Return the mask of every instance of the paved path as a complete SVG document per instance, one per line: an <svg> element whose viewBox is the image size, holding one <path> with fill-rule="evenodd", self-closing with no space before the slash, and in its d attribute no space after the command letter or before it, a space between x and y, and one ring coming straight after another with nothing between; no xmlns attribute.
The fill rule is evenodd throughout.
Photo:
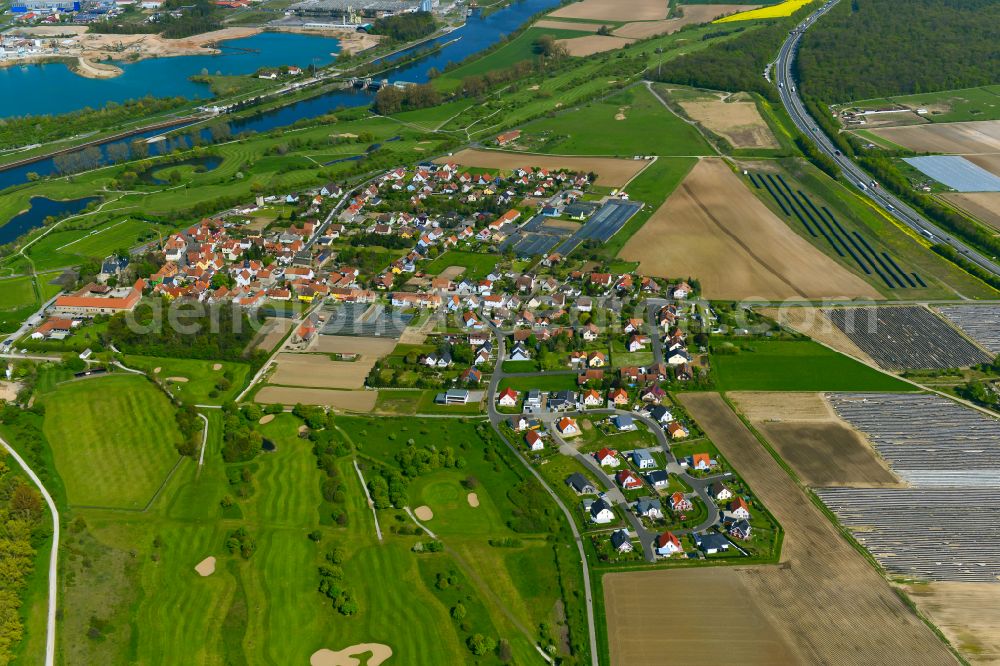
<svg viewBox="0 0 1000 666"><path fill-rule="evenodd" d="M364 478L356 459L353 464L360 481L369 506L372 512L377 536L380 543L383 539L383 538L375 507L368 490L368 489Z"/></svg>
<svg viewBox="0 0 1000 666"><path fill-rule="evenodd" d="M518 449L509 442L498 426L504 417L496 409L496 399L497 387L505 375L502 369L502 362L506 355L505 346L505 339L502 334L497 334L497 361L486 396L488 413L494 432L508 447L529 472L535 477L564 514L572 532L579 553L583 577L590 654L592 666L599 666L599 655L597 643L593 596L589 566L583 544L582 537L569 510L534 467L526 460Z"/></svg>
<svg viewBox="0 0 1000 666"><path fill-rule="evenodd" d="M57 576L60 533L60 517L53 499L36 474L13 448L4 440L0 437L0 444L11 455L39 489L47 505L52 516L53 526L53 535L49 561L48 588L48 605L46 635L46 647L45 666L53 666L55 661L56 618L58 594Z"/></svg>

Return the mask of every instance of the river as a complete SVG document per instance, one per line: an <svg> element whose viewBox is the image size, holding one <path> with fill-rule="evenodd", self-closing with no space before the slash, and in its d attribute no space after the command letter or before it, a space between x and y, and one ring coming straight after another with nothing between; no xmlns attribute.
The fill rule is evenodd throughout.
<svg viewBox="0 0 1000 666"><path fill-rule="evenodd" d="M12 242L22 235L31 230L42 226L47 216L62 217L78 213L98 197L90 197L67 201L57 201L42 197L31 197L29 209L12 218L8 223L0 227L0 245Z"/></svg>
<svg viewBox="0 0 1000 666"><path fill-rule="evenodd" d="M519 28L535 14L558 6L561 0L518 0L508 6L484 17L476 11L461 28L415 48L426 48L440 44L446 44L438 52L391 70L379 76L394 81L425 83L428 79L427 74L431 67L441 71L451 62L456 63L495 44L504 37ZM288 125L300 120L324 115L339 107L359 106L371 103L371 95L366 92L351 90L339 90L301 101L255 116L233 120L230 125L234 134L247 131L263 132ZM52 159L46 159L19 167L0 171L0 189L27 182L28 173L33 172L44 176L58 172ZM131 137L123 143L162 134L165 130L156 130ZM406 56L406 51L385 59L387 65ZM157 144L150 144L150 154L156 154ZM116 80L92 80L102 85ZM180 60L202 56L171 58L166 60ZM266 33L249 39L256 39L273 33ZM135 91L133 96L140 96L146 93ZM221 61L230 56L217 58Z"/></svg>

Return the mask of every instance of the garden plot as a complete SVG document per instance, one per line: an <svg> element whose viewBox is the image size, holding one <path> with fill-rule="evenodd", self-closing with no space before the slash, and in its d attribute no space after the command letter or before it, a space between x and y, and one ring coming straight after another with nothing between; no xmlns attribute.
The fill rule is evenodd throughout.
<svg viewBox="0 0 1000 666"><path fill-rule="evenodd" d="M1000 306L985 306L941 306L936 308L938 312L964 331L969 336L982 346L993 353L1000 354Z"/></svg>
<svg viewBox="0 0 1000 666"><path fill-rule="evenodd" d="M992 361L990 355L963 337L943 320L922 306L876 306L869 308L839 308L827 310L826 314L834 324L883 368L890 370L915 369L939 369L971 366Z"/></svg>
<svg viewBox="0 0 1000 666"><path fill-rule="evenodd" d="M816 491L821 500L837 515L838 519L889 573L926 580L997 583L1000 572L1000 490L955 491L949 492L936 488L894 489L864 489L829 488ZM995 592L1000 595L1000 583Z"/></svg>
<svg viewBox="0 0 1000 666"><path fill-rule="evenodd" d="M867 436L877 451L889 464L895 473L916 488L991 488L1000 490L1000 421L941 397L921 394L882 394L846 393L830 395L830 400L838 415Z"/></svg>

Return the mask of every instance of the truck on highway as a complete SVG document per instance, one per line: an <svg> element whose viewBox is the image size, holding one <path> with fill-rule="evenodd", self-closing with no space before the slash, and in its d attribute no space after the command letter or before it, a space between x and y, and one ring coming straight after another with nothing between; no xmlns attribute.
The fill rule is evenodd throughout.
<svg viewBox="0 0 1000 666"><path fill-rule="evenodd" d="M870 185L873 189L878 188L878 184L876 181L872 180L870 181Z"/></svg>
<svg viewBox="0 0 1000 666"><path fill-rule="evenodd" d="M867 191L868 188L867 187L864 182L859 181L858 183L858 187L863 191Z"/></svg>

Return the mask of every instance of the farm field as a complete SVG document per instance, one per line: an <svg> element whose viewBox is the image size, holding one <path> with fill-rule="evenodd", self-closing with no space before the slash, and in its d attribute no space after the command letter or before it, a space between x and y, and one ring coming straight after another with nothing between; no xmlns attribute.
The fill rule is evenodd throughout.
<svg viewBox="0 0 1000 666"><path fill-rule="evenodd" d="M359 354L363 360L368 359L373 360L391 353L397 344L394 340L376 337L351 336L347 335L343 336L323 334L315 337L308 347L309 352L325 354Z"/></svg>
<svg viewBox="0 0 1000 666"><path fill-rule="evenodd" d="M997 298L998 292L929 251L924 242L900 229L891 220L874 209L855 192L834 181L811 165L799 159L755 160L739 159L736 166L747 171L748 189L797 234L829 257L853 271L858 271L887 298L911 299L922 298Z"/></svg>
<svg viewBox="0 0 1000 666"><path fill-rule="evenodd" d="M996 583L929 582L904 584L902 587L921 613L928 617L931 622L942 631L949 640L971 664L992 664L1000 660L1000 592Z"/></svg>
<svg viewBox="0 0 1000 666"><path fill-rule="evenodd" d="M759 5L725 4L685 4L683 6L683 16L671 19L647 21L639 21L626 24L612 31L612 35L634 39L644 39L658 35L671 34L688 25L710 22L720 17L755 8Z"/></svg>
<svg viewBox="0 0 1000 666"><path fill-rule="evenodd" d="M36 304L36 298L33 285L32 278L26 276L0 280L0 310L9 310L18 309Z"/></svg>
<svg viewBox="0 0 1000 666"><path fill-rule="evenodd" d="M725 17L717 20L716 23L762 19L777 18L790 16L804 6L816 0L785 0L776 4L755 9Z"/></svg>
<svg viewBox="0 0 1000 666"><path fill-rule="evenodd" d="M1000 354L1000 306L992 306L972 307L957 305L953 306L936 306L936 310L954 325L960 328L970 337L986 349L995 354Z"/></svg>
<svg viewBox="0 0 1000 666"><path fill-rule="evenodd" d="M41 399L46 409L44 432L52 448L55 465L65 485L69 504L76 506L95 506L140 510L151 500L159 487L167 478L179 457L176 447L183 439L174 421L174 409L165 395L144 377L111 375L64 383Z"/></svg>
<svg viewBox="0 0 1000 666"><path fill-rule="evenodd" d="M583 57L621 48L634 42L634 40L617 36L589 35L560 39L556 43L565 48L568 55L578 57Z"/></svg>
<svg viewBox="0 0 1000 666"><path fill-rule="evenodd" d="M702 159L663 205L625 245L619 255L623 259L640 262L640 270L645 274L662 277L698 275L706 298L779 300L789 298L880 298L879 292L863 280L820 253L794 232L753 196L724 161L716 159Z"/></svg>
<svg viewBox="0 0 1000 666"><path fill-rule="evenodd" d="M949 193L938 195L949 204L961 210L1000 233L1000 192L977 192L973 193Z"/></svg>
<svg viewBox="0 0 1000 666"><path fill-rule="evenodd" d="M885 660L887 654L898 664L949 664L957 661L935 635L896 595L888 583L845 539L778 464L716 393L683 393L679 400L784 528L781 564L743 567L734 571L789 649L803 663L867 663ZM692 596L703 598L696 587ZM688 599L674 598L682 606Z"/></svg>
<svg viewBox="0 0 1000 666"><path fill-rule="evenodd" d="M822 308L809 306L799 307L769 308L760 308L756 310L762 315L773 319L781 325L791 329L852 358L868 363L875 363L875 361L827 318Z"/></svg>
<svg viewBox="0 0 1000 666"><path fill-rule="evenodd" d="M835 326L877 362L879 366L888 370L957 368L992 362L991 356L959 334L956 330L923 306L876 306L869 308L835 308L826 310L825 314Z"/></svg>
<svg viewBox="0 0 1000 666"><path fill-rule="evenodd" d="M440 158L434 161L440 163L453 162L463 166L510 171L517 168L537 167L552 170L566 169L585 173L592 172L597 175L596 184L607 187L622 187L649 165L650 161L601 157L570 157L470 149L464 149L448 157Z"/></svg>
<svg viewBox="0 0 1000 666"><path fill-rule="evenodd" d="M172 394L179 399L192 404L221 404L231 399L241 391L246 381L250 365L239 363L206 361L202 360L137 356L125 356L123 360L126 366L144 371L152 378L167 383ZM230 385L221 390L216 385ZM185 381L176 381L175 378L180 378Z"/></svg>
<svg viewBox="0 0 1000 666"><path fill-rule="evenodd" d="M591 102L583 107L567 110L553 117L540 119L524 125L522 141L527 142L541 152L574 155L616 155L630 157L634 155L710 155L712 149L696 130L672 113L645 86L637 85L605 99ZM594 127L601 127L601 132L595 132Z"/></svg>
<svg viewBox="0 0 1000 666"><path fill-rule="evenodd" d="M958 123L934 124L900 127L881 128L870 130L878 136L917 152L957 154L968 155L1000 152L1000 120L992 121L977 121Z"/></svg>
<svg viewBox="0 0 1000 666"><path fill-rule="evenodd" d="M739 663L751 666L768 666L772 664L809 664L808 658L789 642L776 625L773 610L767 607L765 599L745 584L747 568L705 567L605 574L602 580L608 627L611 663L616 666L658 663L658 659L667 653L678 663L696 663L703 659L709 643L702 633L705 626L724 626L726 649L740 654ZM672 623L670 632L656 630L656 616L648 611L667 597L686 610Z"/></svg>
<svg viewBox="0 0 1000 666"><path fill-rule="evenodd" d="M859 433L836 415L822 394L810 393L734 392L726 395L736 406L767 439L785 462L789 464L802 482L811 487L899 487L903 485Z"/></svg>
<svg viewBox="0 0 1000 666"><path fill-rule="evenodd" d="M1000 192L1000 177L981 167L963 156L955 155L932 155L903 158L903 162L950 189L963 193L972 192Z"/></svg>
<svg viewBox="0 0 1000 666"><path fill-rule="evenodd" d="M378 395L378 391L348 390L342 390L280 386L267 385L261 388L255 396L255 402L262 404L271 404L294 405L299 403L310 405L327 406L336 410L366 412L370 411L374 408Z"/></svg>
<svg viewBox="0 0 1000 666"><path fill-rule="evenodd" d="M668 7L662 0L635 0L624 6L616 0L582 0L563 7L551 13L550 16L569 19L598 20L604 20L621 22L662 20L666 18Z"/></svg>
<svg viewBox="0 0 1000 666"><path fill-rule="evenodd" d="M274 317L268 319L260 331L253 347L256 350L261 350L269 352L274 350L277 345L291 329L293 324L291 320L281 317Z"/></svg>
<svg viewBox="0 0 1000 666"><path fill-rule="evenodd" d="M1000 120L1000 86L984 86L981 87L893 97L887 99L893 102L914 109L925 109L929 112L924 118L936 123L944 123L979 120Z"/></svg>
<svg viewBox="0 0 1000 666"><path fill-rule="evenodd" d="M772 341L755 340L747 343L750 350L741 350L736 353L714 353L712 357L717 386L724 391L912 391L910 385L811 341Z"/></svg>
<svg viewBox="0 0 1000 666"><path fill-rule="evenodd" d="M361 358L354 362L334 361L324 354L280 352L275 359L276 370L268 379L269 383L282 386L293 386L311 388L342 389L361 389L364 385L364 381L377 359L367 359Z"/></svg>
<svg viewBox="0 0 1000 666"><path fill-rule="evenodd" d="M725 93L685 89L684 94L676 96L675 101L691 119L697 122L710 131L725 138L736 149L753 148L776 149L781 147L778 141L760 113L751 95L744 93ZM670 94L670 87L664 87L665 93Z"/></svg>

